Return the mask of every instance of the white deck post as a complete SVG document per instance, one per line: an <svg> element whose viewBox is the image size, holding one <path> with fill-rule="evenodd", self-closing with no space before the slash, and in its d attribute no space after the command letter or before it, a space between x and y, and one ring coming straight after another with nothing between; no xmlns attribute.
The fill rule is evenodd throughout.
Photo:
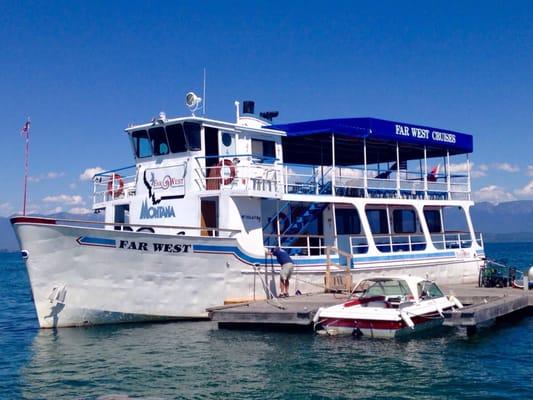
<svg viewBox="0 0 533 400"><path fill-rule="evenodd" d="M427 177L428 173L427 156L427 149L425 145L424 147L424 198L427 199L428 199L428 184Z"/></svg>
<svg viewBox="0 0 533 400"><path fill-rule="evenodd" d="M333 222L333 228L334 236L333 245L336 247L338 247L337 233L336 212L336 207L335 203L332 204Z"/></svg>
<svg viewBox="0 0 533 400"><path fill-rule="evenodd" d="M336 135L332 134L332 195L334 196L336 195L335 184L336 169L335 164L335 136Z"/></svg>
<svg viewBox="0 0 533 400"><path fill-rule="evenodd" d="M278 199L276 203L277 205L277 210L276 225L277 239L278 247L281 247L280 227L280 220L279 222L280 212L279 201Z"/></svg>
<svg viewBox="0 0 533 400"><path fill-rule="evenodd" d="M396 174L396 184L397 198L401 198L400 193L401 193L400 188L400 163L399 148L399 144L400 143L396 142L396 167L397 165Z"/></svg>
<svg viewBox="0 0 533 400"><path fill-rule="evenodd" d="M452 198L451 193L451 182L450 165L450 161L449 150L447 150L446 161L446 167L447 183L448 199L450 199Z"/></svg>
<svg viewBox="0 0 533 400"><path fill-rule="evenodd" d="M364 149L362 150L364 150L363 154L364 158L364 196L365 198L368 197L368 188L367 169L367 163L366 138L363 139Z"/></svg>

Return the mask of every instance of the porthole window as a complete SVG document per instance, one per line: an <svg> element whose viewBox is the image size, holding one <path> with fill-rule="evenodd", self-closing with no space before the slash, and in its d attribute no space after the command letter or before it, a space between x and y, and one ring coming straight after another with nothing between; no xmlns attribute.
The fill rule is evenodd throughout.
<svg viewBox="0 0 533 400"><path fill-rule="evenodd" d="M223 132L222 137L222 142L225 147L227 147L231 146L232 142L232 138L230 134L226 132Z"/></svg>

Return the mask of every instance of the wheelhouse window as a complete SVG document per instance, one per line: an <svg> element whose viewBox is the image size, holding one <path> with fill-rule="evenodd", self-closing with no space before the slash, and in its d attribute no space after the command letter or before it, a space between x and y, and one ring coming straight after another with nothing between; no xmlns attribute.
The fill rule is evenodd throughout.
<svg viewBox="0 0 533 400"><path fill-rule="evenodd" d="M406 209L394 209L393 212L393 217L394 231L397 233L404 233L406 234L411 233L415 233L417 230L417 226L416 215L414 210Z"/></svg>
<svg viewBox="0 0 533 400"><path fill-rule="evenodd" d="M165 155L169 153L169 147L166 136L164 127L156 127L149 129L149 135L152 145L153 152L155 156L161 155Z"/></svg>
<svg viewBox="0 0 533 400"><path fill-rule="evenodd" d="M187 146L185 138L185 133L182 124L175 124L166 126L166 132L168 141L170 148L171 153L178 153L187 151Z"/></svg>
<svg viewBox="0 0 533 400"><path fill-rule="evenodd" d="M187 143L188 149L191 151L197 151L201 150L201 127L199 124L190 122L185 122L184 125L185 136Z"/></svg>
<svg viewBox="0 0 533 400"><path fill-rule="evenodd" d="M264 162L271 163L276 159L275 142L273 141L256 139L252 139L252 156Z"/></svg>
<svg viewBox="0 0 533 400"><path fill-rule="evenodd" d="M152 156L152 149L150 141L148 134L146 130L137 130L139 131L134 131L131 135L134 147L135 155L138 158L144 158Z"/></svg>

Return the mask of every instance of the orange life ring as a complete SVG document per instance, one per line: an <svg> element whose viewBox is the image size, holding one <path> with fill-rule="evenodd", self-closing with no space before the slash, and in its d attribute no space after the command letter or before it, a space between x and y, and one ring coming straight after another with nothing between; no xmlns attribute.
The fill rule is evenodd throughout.
<svg viewBox="0 0 533 400"><path fill-rule="evenodd" d="M113 173L109 178L107 185L107 194L112 197L112 199L118 198L119 197L123 194L124 190L124 182L122 178L119 174ZM115 188L115 182L118 182L118 187Z"/></svg>
<svg viewBox="0 0 533 400"><path fill-rule="evenodd" d="M236 175L236 171L235 166L231 160L227 159L224 159L219 161L218 166L218 171L220 175L221 179L223 175L222 172L222 168L227 167L229 167L229 176L223 178L223 184L225 185L229 185L234 179Z"/></svg>

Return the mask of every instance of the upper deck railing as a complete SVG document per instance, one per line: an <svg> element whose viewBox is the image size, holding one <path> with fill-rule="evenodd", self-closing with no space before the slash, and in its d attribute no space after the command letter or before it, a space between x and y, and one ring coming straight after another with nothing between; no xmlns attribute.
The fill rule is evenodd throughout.
<svg viewBox="0 0 533 400"><path fill-rule="evenodd" d="M97 204L111 201L129 198L136 195L136 166L129 166L96 174L93 178L93 204Z"/></svg>
<svg viewBox="0 0 533 400"><path fill-rule="evenodd" d="M290 164L280 164L277 160L257 157L252 155L230 155L224 157L216 156L216 162L211 161L214 157L194 157L192 169L192 187L188 190L199 191L214 191L223 190L242 195L280 198L284 195L330 195L346 197L372 198L453 200L470 200L470 180L468 174L436 174L428 176L418 171L403 170L397 171L385 171L371 168L357 167ZM100 173L94 176L93 204L98 207L109 201L121 200L136 196L136 166L131 166Z"/></svg>
<svg viewBox="0 0 533 400"><path fill-rule="evenodd" d="M194 180L197 190L203 191L220 190L228 190L250 195L274 196L279 197L285 194L312 195L331 195L349 197L374 198L423 199L454 200L470 200L469 176L465 174L439 174L425 175L419 171L384 171L370 168L356 167L289 164L278 164L272 159L266 161L250 155L230 155L225 157L216 156L218 162L206 167L207 161L214 157L197 157Z"/></svg>

